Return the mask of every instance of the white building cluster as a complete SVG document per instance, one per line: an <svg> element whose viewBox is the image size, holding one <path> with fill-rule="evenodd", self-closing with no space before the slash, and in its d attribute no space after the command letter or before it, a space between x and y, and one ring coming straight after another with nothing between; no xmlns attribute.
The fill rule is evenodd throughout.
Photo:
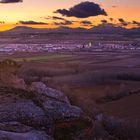
<svg viewBox="0 0 140 140"><path fill-rule="evenodd" d="M58 43L60 44L1 44L0 47L0 53L6 53L23 52L51 52L64 51L68 51L85 50L87 49L92 51L101 50L99 51L109 50L131 50L140 49L140 46L135 46L131 44L126 45L124 44L115 44L111 43L107 44L100 44L102 43L94 44L90 43L86 44L82 45L84 44L79 44L61 43L62 44Z"/></svg>
<svg viewBox="0 0 140 140"><path fill-rule="evenodd" d="M102 44L100 43L91 47L94 49L95 49L99 50L97 49L102 50L133 50L140 49L140 46L136 46L131 44L112 44L114 43Z"/></svg>
<svg viewBox="0 0 140 140"><path fill-rule="evenodd" d="M79 48L82 46L78 44L3 44L1 45L0 46L0 52L10 53L15 52L43 52L41 51L53 52L61 50L67 50L71 51L77 48Z"/></svg>

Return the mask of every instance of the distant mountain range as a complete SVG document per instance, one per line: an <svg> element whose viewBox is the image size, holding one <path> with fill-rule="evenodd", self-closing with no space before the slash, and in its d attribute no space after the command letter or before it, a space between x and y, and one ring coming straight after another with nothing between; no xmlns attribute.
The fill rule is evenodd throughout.
<svg viewBox="0 0 140 140"><path fill-rule="evenodd" d="M64 26L63 26L56 28L51 28L53 29L47 28L35 28L24 26L18 26L12 29L2 32L0 33L9 34L28 34L32 33L30 34L43 33L70 33L77 32L94 33L109 34L109 33L113 34L117 33L115 34L120 34L124 33L129 34L140 34L140 27L138 28L127 29L122 27L117 27L111 24L102 24L104 25L100 25L89 29L83 28L72 28Z"/></svg>

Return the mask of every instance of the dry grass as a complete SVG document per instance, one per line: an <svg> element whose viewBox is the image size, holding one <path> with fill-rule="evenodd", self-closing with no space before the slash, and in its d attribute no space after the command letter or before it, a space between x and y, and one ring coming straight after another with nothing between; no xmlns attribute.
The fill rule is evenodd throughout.
<svg viewBox="0 0 140 140"><path fill-rule="evenodd" d="M109 134L114 136L120 140L130 140L128 139L134 140L138 140L140 137L140 120L128 120L122 119L115 117L104 117L103 120L103 125L105 129Z"/></svg>

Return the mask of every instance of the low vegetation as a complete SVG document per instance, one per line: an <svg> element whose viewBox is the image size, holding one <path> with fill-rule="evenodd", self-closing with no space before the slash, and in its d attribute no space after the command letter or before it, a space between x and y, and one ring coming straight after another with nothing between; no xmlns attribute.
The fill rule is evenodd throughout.
<svg viewBox="0 0 140 140"><path fill-rule="evenodd" d="M103 120L103 122L102 122L105 129L110 135L114 136L119 140L130 140L128 139L134 140L138 140L140 137L140 132L139 134L140 126L140 121L138 120L128 120L122 119L115 117L104 117Z"/></svg>

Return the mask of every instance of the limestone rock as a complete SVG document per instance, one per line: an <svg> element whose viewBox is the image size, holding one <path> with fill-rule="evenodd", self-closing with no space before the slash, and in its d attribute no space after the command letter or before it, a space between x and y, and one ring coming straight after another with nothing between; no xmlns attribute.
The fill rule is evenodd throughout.
<svg viewBox="0 0 140 140"><path fill-rule="evenodd" d="M32 130L33 128L29 126L27 126L19 122L13 121L9 122L1 122L0 125L0 130L4 131L8 131L20 133L24 133Z"/></svg>
<svg viewBox="0 0 140 140"><path fill-rule="evenodd" d="M54 99L68 103L69 103L69 101L66 95L63 93L57 90L47 87L44 83L40 82L33 82L30 87L29 89L32 91L35 91L39 94L41 94L41 96L52 98L54 98Z"/></svg>
<svg viewBox="0 0 140 140"><path fill-rule="evenodd" d="M59 136L61 136L65 139L74 140L73 137L76 134L80 134L80 132L84 134L84 136L82 135L83 138L86 135L82 132L87 129L90 129L92 124L90 120L87 120L83 117L85 116L83 112L79 107L73 106L69 103L65 95L62 93L52 89L48 91L47 89L46 91L46 87L44 84L44 87L45 91L35 89L31 91L24 90L20 89L4 87L0 87L0 101L1 99L0 106L0 140L10 139L11 140L51 140L53 139L47 135L50 135L54 137L54 138L59 139ZM62 131L66 130L66 132L65 133Z"/></svg>
<svg viewBox="0 0 140 140"><path fill-rule="evenodd" d="M37 131L35 130L24 133L17 133L13 132L1 131L0 129L0 140L53 140L53 138L52 138L45 133L46 132Z"/></svg>

